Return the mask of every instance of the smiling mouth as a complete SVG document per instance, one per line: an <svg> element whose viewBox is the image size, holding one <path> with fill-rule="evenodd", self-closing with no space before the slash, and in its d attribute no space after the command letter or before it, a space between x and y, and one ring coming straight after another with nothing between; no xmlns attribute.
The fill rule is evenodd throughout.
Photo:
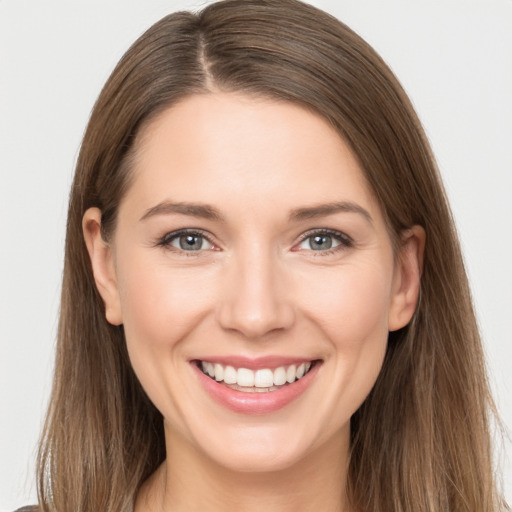
<svg viewBox="0 0 512 512"><path fill-rule="evenodd" d="M202 372L213 380L230 388L239 391L250 393L262 393L276 391L301 379L314 367L316 361L310 361L299 364L294 364L285 366L281 366L274 369L268 368L253 370L245 368L236 368L232 366L219 364L206 361L197 361L197 366Z"/></svg>

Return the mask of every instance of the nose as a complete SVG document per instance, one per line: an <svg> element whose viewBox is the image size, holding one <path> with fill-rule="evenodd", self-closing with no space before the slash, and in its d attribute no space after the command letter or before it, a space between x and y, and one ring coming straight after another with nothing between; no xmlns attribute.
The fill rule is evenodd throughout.
<svg viewBox="0 0 512 512"><path fill-rule="evenodd" d="M245 253L233 258L223 274L222 285L223 291L217 309L217 320L223 329L237 332L250 339L259 339L272 332L283 331L290 328L295 320L295 309L290 299L291 294L286 282L286 270L283 262L278 261L265 251L254 249L250 255Z"/></svg>

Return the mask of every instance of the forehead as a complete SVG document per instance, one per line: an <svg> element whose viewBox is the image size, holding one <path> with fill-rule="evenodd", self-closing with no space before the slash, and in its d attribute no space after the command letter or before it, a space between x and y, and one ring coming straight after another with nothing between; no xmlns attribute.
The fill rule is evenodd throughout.
<svg viewBox="0 0 512 512"><path fill-rule="evenodd" d="M168 200L212 203L225 210L256 208L272 203L273 209L301 206L311 203L356 200L366 208L375 210L376 205L359 163L348 145L326 120L300 106L287 102L252 97L237 93L213 93L190 96L164 111L146 126L140 136L133 170L134 174L127 200L147 208L160 201Z"/></svg>

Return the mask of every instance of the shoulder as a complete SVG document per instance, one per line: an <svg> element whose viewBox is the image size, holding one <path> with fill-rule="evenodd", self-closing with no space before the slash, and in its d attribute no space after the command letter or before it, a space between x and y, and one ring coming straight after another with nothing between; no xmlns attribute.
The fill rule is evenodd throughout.
<svg viewBox="0 0 512 512"><path fill-rule="evenodd" d="M37 512L39 511L39 507L37 506L26 506L13 511L16 512Z"/></svg>

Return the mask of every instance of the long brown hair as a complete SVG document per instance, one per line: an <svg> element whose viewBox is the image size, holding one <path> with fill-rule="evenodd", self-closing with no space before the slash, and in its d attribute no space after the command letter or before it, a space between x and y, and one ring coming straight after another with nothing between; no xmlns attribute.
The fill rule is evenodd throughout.
<svg viewBox="0 0 512 512"><path fill-rule="evenodd" d="M227 0L213 4L197 14L182 12L166 16L140 37L122 58L98 98L83 139L69 205L63 285L54 384L39 454L39 496L41 510L87 512L129 510L139 487L165 458L162 416L146 396L132 370L127 354L122 327L107 323L103 303L96 289L82 233L82 216L88 207L101 208L103 236L108 239L114 229L119 205L130 183L130 171L140 129L163 110L186 96L215 90L236 91L297 103L322 115L352 147L383 210L391 237L397 242L402 231L416 224L424 227L427 239L419 305L411 324L390 335L383 369L370 395L352 418L350 467L347 485L352 505L363 512L438 511L492 512L505 506L497 493L493 475L490 424L494 411L486 377L482 349L456 232L436 165L421 125L407 97L391 71L371 47L346 26L329 15L297 0Z"/></svg>

